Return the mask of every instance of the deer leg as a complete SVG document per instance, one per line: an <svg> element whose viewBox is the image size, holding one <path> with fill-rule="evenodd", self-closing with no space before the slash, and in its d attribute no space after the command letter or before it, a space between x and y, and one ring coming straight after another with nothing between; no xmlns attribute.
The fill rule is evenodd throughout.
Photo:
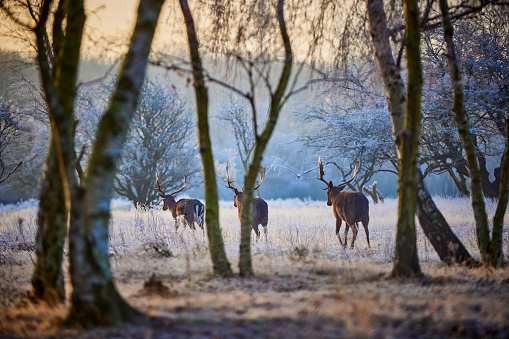
<svg viewBox="0 0 509 339"><path fill-rule="evenodd" d="M194 221L195 223L194 216L192 216L188 218L187 217L185 218L186 222L189 226L191 229L195 230Z"/></svg>
<svg viewBox="0 0 509 339"><path fill-rule="evenodd" d="M263 227L265 238L267 242L267 226L263 226L262 224Z"/></svg>
<svg viewBox="0 0 509 339"><path fill-rule="evenodd" d="M344 231L345 241L344 245L346 248L347 244L347 236L350 228L350 224L349 226L348 222L345 221L345 233Z"/></svg>
<svg viewBox="0 0 509 339"><path fill-rule="evenodd" d="M343 243L342 242L339 234L342 222L343 221L339 218L336 218L336 234L338 238L339 242L340 245L343 246Z"/></svg>
<svg viewBox="0 0 509 339"><path fill-rule="evenodd" d="M353 249L354 248L354 244L358 233L358 228L357 223L353 223L351 226L353 232L353 236L351 244L351 248ZM346 243L346 240L345 241Z"/></svg>
<svg viewBox="0 0 509 339"><path fill-rule="evenodd" d="M368 248L370 248L369 233L368 226L368 222L362 221L362 222L365 232L367 238Z"/></svg>
<svg viewBox="0 0 509 339"><path fill-rule="evenodd" d="M178 217L176 218L174 218L175 230L177 231L179 226L179 222Z"/></svg>
<svg viewBox="0 0 509 339"><path fill-rule="evenodd" d="M258 241L260 234L260 232L258 228L258 225L252 225L252 229L253 229L256 235L256 241Z"/></svg>

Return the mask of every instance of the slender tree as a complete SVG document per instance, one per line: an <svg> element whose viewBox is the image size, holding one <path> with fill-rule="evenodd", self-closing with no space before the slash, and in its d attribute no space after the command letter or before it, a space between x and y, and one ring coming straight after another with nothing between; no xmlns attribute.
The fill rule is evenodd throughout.
<svg viewBox="0 0 509 339"><path fill-rule="evenodd" d="M69 185L76 186L74 166L74 122L72 110L75 93L78 62L84 20L83 3L79 1L70 2L45 0L41 2L27 1L24 5L24 12L28 16L20 15L15 2L1 2L0 5L4 13L21 28L35 35L36 56L49 114L52 138L46 162L46 170L43 178L38 215L37 256L32 282L33 295L44 300L53 302L58 300L62 301L65 296L62 271L62 251L70 206L70 194ZM71 174L69 182L67 179L67 170ZM50 16L54 20L50 26Z"/></svg>
<svg viewBox="0 0 509 339"><path fill-rule="evenodd" d="M40 228L38 234L38 263L34 271L33 290L42 295L63 295L62 281L55 267L61 266L62 245L66 227L66 220L70 220L69 240L71 281L73 288L69 318L70 322L83 325L92 324L118 324L138 316L139 312L132 309L121 297L116 290L110 272L108 256L108 240L109 202L112 196L113 180L129 124L133 114L144 76L152 39L163 0L140 1L137 21L130 47L121 70L117 87L110 105L99 124L86 174L79 183L77 173L78 160L74 148L76 80L85 18L83 1L58 1L46 0L39 3L27 1L26 6L30 19L36 23L31 26L18 19L7 3L1 2L2 8L12 19L34 33L40 75L49 114L52 137L47 169L39 212ZM59 208L55 208L54 197ZM60 178L60 184L53 179Z"/></svg>
<svg viewBox="0 0 509 339"><path fill-rule="evenodd" d="M489 248L491 259L491 265L497 267L503 266L504 258L502 247L502 239L504 217L508 203L509 195L509 117L507 117L505 122L506 136L505 152L503 156L501 173L498 205L493 220L493 229L491 242Z"/></svg>
<svg viewBox="0 0 509 339"><path fill-rule="evenodd" d="M245 175L244 183L245 189L242 201L243 210L241 224L241 235L239 265L239 274L245 277L252 276L253 272L250 247L251 239L251 229L252 209L254 198L253 189L260 167L264 151L274 129L284 102L284 97L290 78L293 62L293 55L284 17L284 0L279 0L277 6L277 18L285 52L284 65L276 89L270 93L270 106L268 119L262 132L258 135L255 128L256 141L252 159L248 172ZM253 107L253 118L257 114ZM256 119L254 123L256 126Z"/></svg>
<svg viewBox="0 0 509 339"><path fill-rule="evenodd" d="M470 190L476 226L477 239L482 259L484 265L490 265L497 266L499 262L503 260L501 229L501 222L497 218L497 225L494 229L493 233L494 241L490 239L488 220L484 201L481 172L475 146L472 137L464 103L464 94L462 81L454 44L453 35L453 26L450 17L447 0L439 0L440 8L443 16L444 34L444 38L447 48L447 59L451 77L453 93L453 110L462 144L466 154L466 160L469 172L470 182ZM501 196L502 200L499 204L504 211L507 203L507 193L506 196ZM508 189L501 184L500 191ZM503 219L503 215L496 216Z"/></svg>
<svg viewBox="0 0 509 339"><path fill-rule="evenodd" d="M370 31L376 59L385 88L392 125L393 135L398 153L398 157L401 157L401 136L404 129L405 95L405 85L401 75L401 69L399 63L394 59L390 41L390 34L387 23L387 17L385 13L382 0L368 0L367 7ZM424 183L422 174L418 169L417 192L417 202L416 211L421 227L442 260L449 263L471 263L475 262L463 245L452 231L444 218L433 201Z"/></svg>
<svg viewBox="0 0 509 339"><path fill-rule="evenodd" d="M190 9L187 0L180 0L180 5L185 21L193 73L197 110L198 132L203 169L204 176L205 196L206 206L205 217L207 228L207 232L214 273L217 275L226 277L232 275L231 267L226 255L224 244L219 225L219 210L217 186L209 128L208 117L208 92L204 78L204 71L199 50L199 44L193 17Z"/></svg>
<svg viewBox="0 0 509 339"><path fill-rule="evenodd" d="M415 226L415 211L417 191L417 166L421 120L422 69L420 55L420 40L419 9L417 0L404 0L405 12L405 41L407 52L408 76L408 86L406 100L404 129L401 135L401 155L399 165L398 192L399 203L395 261L392 273L392 277L421 275L417 252Z"/></svg>
<svg viewBox="0 0 509 339"><path fill-rule="evenodd" d="M114 181L121 155L121 151L127 135L129 126L134 114L138 98L143 82L152 40L163 0L140 1L136 23L128 52L122 65L118 83L108 108L99 123L87 168L86 178L81 183L73 202L71 214L70 241L72 294L70 313L68 319L69 323L88 324L118 324L140 318L141 313L130 306L116 290L110 268L108 254L108 225L110 217L110 202L113 192Z"/></svg>

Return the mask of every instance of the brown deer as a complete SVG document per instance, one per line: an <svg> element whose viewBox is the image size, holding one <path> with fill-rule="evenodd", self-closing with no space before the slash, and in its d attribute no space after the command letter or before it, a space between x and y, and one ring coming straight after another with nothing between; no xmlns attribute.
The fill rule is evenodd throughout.
<svg viewBox="0 0 509 339"><path fill-rule="evenodd" d="M163 210L171 210L175 223L175 227L177 230L183 218L187 224L191 229L195 229L195 223L204 231L204 206L198 199L181 199L177 201L175 199L176 194L184 190L187 185L189 184L190 180L186 174L184 176L184 183L182 187L173 193L165 194L161 187L161 184L158 179L158 175L156 171L156 183L157 187L155 189L159 191L159 195L163 198Z"/></svg>
<svg viewBox="0 0 509 339"><path fill-rule="evenodd" d="M265 237L267 239L268 210L268 204L261 198L256 198L255 196L253 203L253 209L251 225L255 233L258 241L260 234L258 227L259 224L263 225ZM236 187L232 186L233 182L234 181L230 181L228 171L228 163L227 161L226 170L226 177L228 186L224 186L231 189L235 192L234 199L234 206L238 208L238 216L240 222L242 218L242 196L243 192L238 190ZM266 168L261 166L260 171L260 180L258 184L253 188L253 191L257 190L260 186L264 179L265 175Z"/></svg>
<svg viewBox="0 0 509 339"><path fill-rule="evenodd" d="M336 219L336 232L340 245L343 245L339 234L342 222L342 220L346 222L345 231L345 241L344 246L347 246L347 235L350 227L352 228L353 234L353 238L351 244L351 248L353 248L358 232L358 222L362 222L367 238L368 247L370 247L368 224L369 224L369 202L363 193L354 191L342 191L348 183L352 181L358 172L359 166L359 162L354 160L355 168L352 177L348 180L338 185L334 186L331 180L328 182L323 179L324 173L321 157L319 160L319 171L320 177L318 179L327 184L327 195L327 206L333 206L333 212Z"/></svg>

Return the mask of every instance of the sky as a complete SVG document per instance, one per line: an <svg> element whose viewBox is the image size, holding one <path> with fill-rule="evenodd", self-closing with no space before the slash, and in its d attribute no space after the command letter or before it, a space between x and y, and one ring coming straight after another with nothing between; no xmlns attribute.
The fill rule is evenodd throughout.
<svg viewBox="0 0 509 339"><path fill-rule="evenodd" d="M104 57L107 49L106 56L115 58L125 52L127 40L132 32L135 22L136 16L136 12L139 1L135 0L85 0L85 12L87 17L86 24L85 38L83 53L86 57ZM4 50L13 51L29 51L30 47L18 39L14 39L10 36L7 21L2 18L0 25L0 48ZM155 40L154 47L159 49L164 48L165 42L163 37L168 37L168 32L170 29L168 25L168 11L171 4L165 4L162 11Z"/></svg>

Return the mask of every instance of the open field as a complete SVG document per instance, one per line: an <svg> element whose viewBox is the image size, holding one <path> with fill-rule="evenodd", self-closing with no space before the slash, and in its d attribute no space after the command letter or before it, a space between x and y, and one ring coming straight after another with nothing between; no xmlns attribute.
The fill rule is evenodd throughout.
<svg viewBox="0 0 509 339"><path fill-rule="evenodd" d="M85 330L60 328L55 325L65 317L66 306L51 308L26 302L32 267L36 209L0 209L0 336L19 337L137 337L294 337L317 338L354 337L509 337L509 268L494 270L443 266L429 243L418 228L419 258L426 277L405 281L386 278L391 269L394 250L397 200L389 200L384 204L370 205L370 237L372 248L368 249L364 230L360 230L354 249L340 247L334 232L334 219L331 209L323 202L269 202L269 237L252 243L253 262L256 279L212 279L206 237L200 230L193 231L188 228L175 230L170 213L159 210L115 210L110 228L110 248L111 266L118 288L131 304L150 315L151 319L146 323L119 328ZM435 198L436 202L455 232L473 256L479 259L471 207L468 199ZM221 225L227 253L233 268L237 272L239 229L236 209L229 202L221 205ZM153 273L168 289L144 289L144 284ZM504 228L504 253L509 256L509 229ZM488 214L492 216L496 206L488 202ZM508 216L504 225L509 225Z"/></svg>

